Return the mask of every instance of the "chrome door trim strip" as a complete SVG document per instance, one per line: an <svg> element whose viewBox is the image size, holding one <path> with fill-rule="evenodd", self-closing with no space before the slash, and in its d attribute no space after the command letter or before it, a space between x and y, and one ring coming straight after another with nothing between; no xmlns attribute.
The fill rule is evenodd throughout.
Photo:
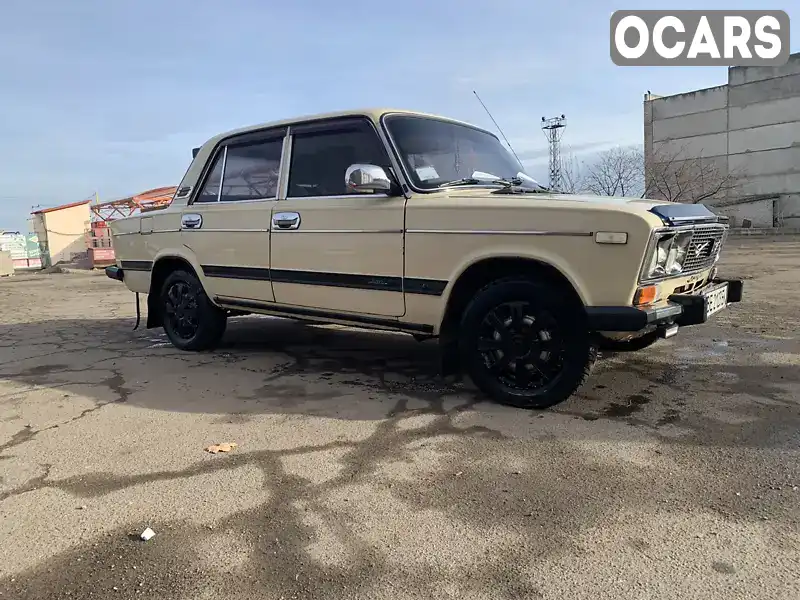
<svg viewBox="0 0 800 600"><path fill-rule="evenodd" d="M272 232L281 233L287 232L302 233L325 234L402 234L404 230L400 229L299 229L295 230L285 229L276 229Z"/></svg>
<svg viewBox="0 0 800 600"><path fill-rule="evenodd" d="M465 235L469 234L490 235L515 235L538 236L558 236L581 237L590 237L595 234L591 232L550 231L526 230L457 230L435 229L406 229L404 233L413 234L454 234Z"/></svg>
<svg viewBox="0 0 800 600"><path fill-rule="evenodd" d="M187 229L181 230L185 232L195 231L221 233L268 233L271 229L246 229L224 228L208 228L204 229Z"/></svg>
<svg viewBox="0 0 800 600"><path fill-rule="evenodd" d="M274 195L273 197L257 198L237 200L233 200L219 201L219 206L236 205L242 204L275 202L278 198ZM197 201L193 204L200 206L217 206L217 201L201 202Z"/></svg>
<svg viewBox="0 0 800 600"><path fill-rule="evenodd" d="M401 234L405 231L401 229L315 229L311 230L307 229L289 230L262 228L256 229L234 228L205 228L201 229L181 229L155 230L149 233L172 233L198 231L220 233L269 233L270 231L279 232L311 233L318 234ZM117 233L115 237L131 235L140 235L140 231Z"/></svg>
<svg viewBox="0 0 800 600"><path fill-rule="evenodd" d="M283 199L283 201L294 200L303 200L307 199L312 200L353 199L366 198L379 198L383 199L394 198L400 198L400 196L390 196L384 193L368 194L354 194L334 195L299 196L288 196Z"/></svg>
<svg viewBox="0 0 800 600"><path fill-rule="evenodd" d="M289 171L291 160L292 144L293 142L292 137L291 126L287 126L285 136L283 140L281 160L279 168L279 172L275 200L279 201L285 198L288 191Z"/></svg>
<svg viewBox="0 0 800 600"><path fill-rule="evenodd" d="M221 169L219 187L217 197L217 202L221 202L221 195L224 184L225 174L227 161L228 145L226 144L223 150L222 165Z"/></svg>
<svg viewBox="0 0 800 600"><path fill-rule="evenodd" d="M177 233L181 231L180 229L167 229L165 230L154 230L146 233L145 235L155 234L160 233ZM137 231L133 232L124 232L113 234L112 233L113 237L119 237L131 235L141 235L141 232Z"/></svg>

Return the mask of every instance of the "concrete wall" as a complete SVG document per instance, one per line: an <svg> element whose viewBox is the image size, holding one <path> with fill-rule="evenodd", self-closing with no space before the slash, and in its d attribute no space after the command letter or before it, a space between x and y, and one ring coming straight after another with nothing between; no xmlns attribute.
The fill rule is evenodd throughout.
<svg viewBox="0 0 800 600"><path fill-rule="evenodd" d="M39 241L39 248L43 268L51 265L49 254L47 247L47 234L44 222L44 214L37 214L35 213L31 215L31 229L36 235Z"/></svg>
<svg viewBox="0 0 800 600"><path fill-rule="evenodd" d="M14 273L14 267L12 258L10 252L2 250L0 250L0 277L3 277L11 275Z"/></svg>
<svg viewBox="0 0 800 600"><path fill-rule="evenodd" d="M747 219L751 221L751 226L757 228L773 227L774 209L775 199L768 198L753 202L715 207L714 211L731 219L730 225L733 227L741 227L744 220Z"/></svg>
<svg viewBox="0 0 800 600"><path fill-rule="evenodd" d="M70 262L77 255L86 255L87 250L86 239L86 232L90 219L90 211L88 203L80 205L44 213L35 216L42 217L41 222L38 218L34 222L40 239L46 239L51 266L61 262ZM46 233L44 238L38 228L43 229ZM35 224L39 221L40 225Z"/></svg>
<svg viewBox="0 0 800 600"><path fill-rule="evenodd" d="M659 158L681 155L686 158L713 158L721 176L733 176L735 185L719 200L725 207L725 213L738 219L746 218L765 223L769 205L773 206L775 221L786 226L797 226L800 221L800 53L795 53L783 67L738 67L729 69L727 85L666 97L645 97L644 116L644 132L646 168L650 169ZM736 200L765 195L777 195L776 201L748 202L735 209L730 204Z"/></svg>

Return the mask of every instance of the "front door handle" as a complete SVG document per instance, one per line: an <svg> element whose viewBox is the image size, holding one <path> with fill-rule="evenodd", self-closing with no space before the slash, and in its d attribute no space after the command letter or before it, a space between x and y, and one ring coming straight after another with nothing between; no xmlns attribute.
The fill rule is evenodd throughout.
<svg viewBox="0 0 800 600"><path fill-rule="evenodd" d="M181 220L182 228L191 229L198 229L202 227L202 215L198 214L183 214Z"/></svg>
<svg viewBox="0 0 800 600"><path fill-rule="evenodd" d="M272 216L272 223L273 227L280 230L295 230L299 228L301 220L300 218L300 214L296 212L281 212Z"/></svg>

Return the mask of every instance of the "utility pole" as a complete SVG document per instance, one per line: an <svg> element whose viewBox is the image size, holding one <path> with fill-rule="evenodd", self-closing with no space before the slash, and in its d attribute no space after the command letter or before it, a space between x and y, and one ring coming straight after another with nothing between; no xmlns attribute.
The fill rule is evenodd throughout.
<svg viewBox="0 0 800 600"><path fill-rule="evenodd" d="M562 184L560 147L563 134L566 127L566 118L563 114L558 117L548 118L542 117L542 129L549 144L549 187L554 190L559 191Z"/></svg>

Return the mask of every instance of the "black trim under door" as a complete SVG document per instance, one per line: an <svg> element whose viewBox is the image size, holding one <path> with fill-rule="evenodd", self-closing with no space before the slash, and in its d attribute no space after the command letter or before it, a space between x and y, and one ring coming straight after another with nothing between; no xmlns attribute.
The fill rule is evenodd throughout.
<svg viewBox="0 0 800 600"><path fill-rule="evenodd" d="M238 267L214 265L202 265L202 269L206 277L255 280L270 280L274 282L365 290L387 291L392 292L424 295L441 296L449 283L443 280L343 273L339 273L246 267Z"/></svg>
<svg viewBox="0 0 800 600"><path fill-rule="evenodd" d="M359 315L346 314L335 312L294 306L290 306L247 300L222 297L216 296L215 301L225 307L247 310L254 310L277 315L294 316L328 319L344 322L355 326L384 328L412 333L423 333L432 334L434 330L433 325L401 322L397 320Z"/></svg>

